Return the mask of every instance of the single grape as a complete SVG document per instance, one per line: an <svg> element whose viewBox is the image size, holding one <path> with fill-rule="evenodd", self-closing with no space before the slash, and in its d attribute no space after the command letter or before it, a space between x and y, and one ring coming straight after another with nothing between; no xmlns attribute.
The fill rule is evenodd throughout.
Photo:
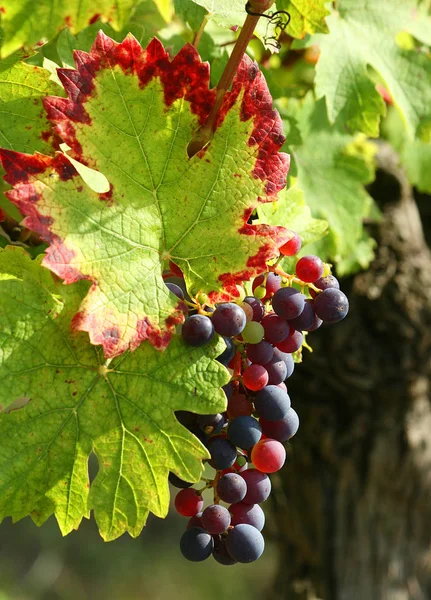
<svg viewBox="0 0 431 600"><path fill-rule="evenodd" d="M244 449L248 449L255 445L259 440L261 436L261 428L258 421L251 416L239 416L231 421L228 428L228 438L235 446Z"/></svg>
<svg viewBox="0 0 431 600"><path fill-rule="evenodd" d="M239 305L244 312L246 316L246 322L248 323L252 321L254 315L252 307L247 303L242 301Z"/></svg>
<svg viewBox="0 0 431 600"><path fill-rule="evenodd" d="M242 332L246 324L246 315L239 305L232 303L222 303L217 306L212 316L212 322L216 332L221 335L231 337L235 336Z"/></svg>
<svg viewBox="0 0 431 600"><path fill-rule="evenodd" d="M279 384L278 383L276 387L280 388L281 389L285 392L287 393L287 387L284 382L283 382Z"/></svg>
<svg viewBox="0 0 431 600"><path fill-rule="evenodd" d="M259 504L265 501L269 497L271 490L271 481L267 475L255 469L248 469L243 471L240 476L244 479L247 485L247 492L242 501L246 504L252 505L253 504Z"/></svg>
<svg viewBox="0 0 431 600"><path fill-rule="evenodd" d="M273 473L281 469L284 464L286 457L286 452L284 446L277 440L267 438L260 441L254 446L251 455L254 466L260 471L264 473Z"/></svg>
<svg viewBox="0 0 431 600"><path fill-rule="evenodd" d="M322 277L315 281L313 285L322 291L329 288L333 288L340 289L340 285L338 281L335 277L331 275L326 276ZM314 298L319 294L310 288L310 295Z"/></svg>
<svg viewBox="0 0 431 600"><path fill-rule="evenodd" d="M226 540L222 537L218 536L214 538L214 548L212 554L215 560L220 564L226 566L230 566L236 564L236 562L229 554L226 545Z"/></svg>
<svg viewBox="0 0 431 600"><path fill-rule="evenodd" d="M319 257L312 255L308 255L299 259L296 265L296 274L298 278L307 283L311 283L322 277L324 269L323 263Z"/></svg>
<svg viewBox="0 0 431 600"><path fill-rule="evenodd" d="M262 534L255 528L247 524L240 524L230 530L226 538L226 546L229 553L234 560L241 563L248 563L253 562L261 556L264 550L264 540Z"/></svg>
<svg viewBox="0 0 431 600"><path fill-rule="evenodd" d="M277 362L280 360L284 361L287 369L287 374L285 379L290 377L294 370L294 362L291 354L283 352L276 346L273 351L273 357L271 362Z"/></svg>
<svg viewBox="0 0 431 600"><path fill-rule="evenodd" d="M186 319L182 327L182 336L187 344L197 347L207 344L214 337L214 328L211 319L204 315L195 314Z"/></svg>
<svg viewBox="0 0 431 600"><path fill-rule="evenodd" d="M263 326L259 323L255 321L251 321L246 324L244 329L241 334L244 341L249 344L256 345L262 341L265 333Z"/></svg>
<svg viewBox="0 0 431 600"><path fill-rule="evenodd" d="M194 484L190 482L187 482L181 479L172 472L170 472L168 478L169 482L175 487L183 489L191 487Z"/></svg>
<svg viewBox="0 0 431 600"><path fill-rule="evenodd" d="M177 285L176 284L167 282L165 284L172 293L179 298L179 299L184 300L184 293L182 289Z"/></svg>
<svg viewBox="0 0 431 600"><path fill-rule="evenodd" d="M199 415L197 421L198 425L202 431L209 435L216 434L220 432L225 422L225 420L221 412L216 414L208 415Z"/></svg>
<svg viewBox="0 0 431 600"><path fill-rule="evenodd" d="M292 236L290 240L280 247L280 252L285 256L293 256L297 254L301 248L302 243L300 238L298 234L292 231Z"/></svg>
<svg viewBox="0 0 431 600"><path fill-rule="evenodd" d="M282 352L290 354L300 349L303 342L303 335L300 331L292 330L289 336L281 342L277 344L277 348L281 350Z"/></svg>
<svg viewBox="0 0 431 600"><path fill-rule="evenodd" d="M230 419L233 419L240 416L250 416L253 412L253 406L249 399L243 394L235 394L229 401L227 408L227 414Z"/></svg>
<svg viewBox="0 0 431 600"><path fill-rule="evenodd" d="M266 386L269 378L266 369L260 365L254 364L249 366L244 370L242 378L244 386L248 389L254 391L260 390Z"/></svg>
<svg viewBox="0 0 431 600"><path fill-rule="evenodd" d="M226 343L226 348L221 355L218 356L216 360L222 364L226 366L227 366L234 356L236 350L235 345L232 339L228 337L224 337L225 345Z"/></svg>
<svg viewBox="0 0 431 600"><path fill-rule="evenodd" d="M244 298L244 302L249 304L253 310L253 321L260 322L264 315L265 311L263 303L257 298L252 296L248 296Z"/></svg>
<svg viewBox="0 0 431 600"><path fill-rule="evenodd" d="M256 344L248 345L246 351L247 358L254 364L264 365L268 363L272 360L273 354L273 346L268 341L263 340Z"/></svg>
<svg viewBox="0 0 431 600"><path fill-rule="evenodd" d="M294 329L300 331L307 331L313 326L315 319L314 305L312 299L306 299L303 310L299 316L293 319L289 320L289 325Z"/></svg>
<svg viewBox="0 0 431 600"><path fill-rule="evenodd" d="M277 291L272 300L273 309L278 316L287 319L293 319L299 316L304 309L305 301L305 296L297 290L291 287L285 287Z"/></svg>
<svg viewBox="0 0 431 600"><path fill-rule="evenodd" d="M202 518L202 525L205 530L212 534L220 534L227 530L231 522L231 517L229 511L221 505L214 504L209 506L203 511Z"/></svg>
<svg viewBox="0 0 431 600"><path fill-rule="evenodd" d="M261 299L265 299L267 294L266 289L267 288L263 285L261 285L253 289L253 292L256 298Z"/></svg>
<svg viewBox="0 0 431 600"><path fill-rule="evenodd" d="M243 523L252 525L261 532L265 524L265 514L258 504L251 505L241 502L239 503L233 504L228 508L231 515L231 525L235 526Z"/></svg>
<svg viewBox="0 0 431 600"><path fill-rule="evenodd" d="M315 317L313 325L307 330L310 332L317 330L322 324L323 322L315 313Z"/></svg>
<svg viewBox="0 0 431 600"><path fill-rule="evenodd" d="M294 436L298 430L299 426L299 418L296 412L293 408L291 408L282 420L278 421L268 421L262 418L259 419L263 432L267 438L275 439L280 442L286 442Z"/></svg>
<svg viewBox="0 0 431 600"><path fill-rule="evenodd" d="M334 288L329 288L319 293L314 302L315 312L320 319L325 322L334 323L340 321L346 317L349 309L349 303L347 298L343 292Z"/></svg>
<svg viewBox="0 0 431 600"><path fill-rule="evenodd" d="M272 361L271 363L264 365L264 366L268 373L268 383L271 385L277 385L283 382L287 377L287 367L284 361L280 360L281 361Z"/></svg>
<svg viewBox="0 0 431 600"><path fill-rule="evenodd" d="M183 489L176 495L175 500L175 507L178 513L184 516L192 517L202 510L204 503L201 495L197 493L195 489L191 488L186 488L188 489Z"/></svg>
<svg viewBox="0 0 431 600"><path fill-rule="evenodd" d="M273 344L280 342L288 336L290 332L290 327L286 320L274 313L270 313L263 318L261 322L264 328L265 332L265 340Z"/></svg>
<svg viewBox="0 0 431 600"><path fill-rule="evenodd" d="M234 445L227 439L219 437L213 437L208 442L208 448L211 455L211 459L217 470L222 470L228 468L234 464L237 456L237 451Z"/></svg>
<svg viewBox="0 0 431 600"><path fill-rule="evenodd" d="M280 276L272 272L271 271L268 275L266 283L267 297L269 297L275 293L281 286L282 280Z"/></svg>
<svg viewBox="0 0 431 600"><path fill-rule="evenodd" d="M241 502L247 493L247 486L246 482L242 476L236 473L227 473L221 477L217 484L217 493L221 500L230 504Z"/></svg>
<svg viewBox="0 0 431 600"><path fill-rule="evenodd" d="M208 558L212 553L214 546L213 537L203 529L199 527L194 527L185 531L180 540L180 550L184 557L189 560L195 562L199 562Z"/></svg>
<svg viewBox="0 0 431 600"><path fill-rule="evenodd" d="M288 394L281 389L273 385L269 385L261 390L257 393L254 402L257 413L266 420L275 421L281 420L287 413L290 408L291 403Z"/></svg>
<svg viewBox="0 0 431 600"><path fill-rule="evenodd" d="M189 519L186 529L190 529L194 527L198 527L203 528L202 525L202 512L199 512L194 516Z"/></svg>

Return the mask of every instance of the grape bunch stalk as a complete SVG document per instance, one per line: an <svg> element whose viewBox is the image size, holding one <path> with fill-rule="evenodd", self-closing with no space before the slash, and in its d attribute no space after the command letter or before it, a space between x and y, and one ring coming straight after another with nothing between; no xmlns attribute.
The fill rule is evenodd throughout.
<svg viewBox="0 0 431 600"><path fill-rule="evenodd" d="M201 440L210 453L209 464L214 475L202 479L197 490L171 472L169 479L172 485L180 489L175 498L175 507L178 513L190 519L180 542L180 550L187 560L199 562L212 556L221 565L255 562L264 552L264 539L261 533L265 523L264 513L259 505L267 499L271 490L270 474L281 470L286 460L285 444L295 435L299 427L299 417L291 405L286 382L293 374L296 362L300 362L303 347L309 347L305 337L324 323L336 323L348 314L349 303L329 268L316 256L308 255L297 260L294 275L286 273L279 267L280 259L252 282L252 295L241 294L237 302L226 302L211 306L202 295L194 301L187 301L185 289L178 277L181 273L174 264L170 270L178 276L164 280L172 292L187 303L191 309L182 327L181 334L186 343L192 346L204 346L217 334L224 337L227 349L216 359L231 372L231 380L224 388L227 399L227 410L224 414L198 415L183 410L176 413L178 420ZM281 256L295 256L301 248L301 238L293 231L292 237L281 249ZM213 503L204 508L202 492L207 489L213 489Z"/></svg>

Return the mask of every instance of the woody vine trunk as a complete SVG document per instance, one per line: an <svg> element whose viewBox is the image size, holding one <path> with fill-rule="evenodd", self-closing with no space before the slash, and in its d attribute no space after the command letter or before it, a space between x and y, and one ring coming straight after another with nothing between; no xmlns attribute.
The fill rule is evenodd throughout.
<svg viewBox="0 0 431 600"><path fill-rule="evenodd" d="M280 550L279 572L273 590L274 597L286 600L421 600L431 597L431 554L430 550L431 514L431 412L429 391L431 363L431 256L423 234L419 213L406 177L397 167L398 157L386 146L379 146L380 172L371 191L383 210L383 219L373 232L379 244L375 260L369 270L344 283L351 305L350 317L329 333L324 327L313 338L314 353L306 358L288 387L296 401L302 426L291 447L290 463L274 483L273 516L273 535L277 537Z"/></svg>

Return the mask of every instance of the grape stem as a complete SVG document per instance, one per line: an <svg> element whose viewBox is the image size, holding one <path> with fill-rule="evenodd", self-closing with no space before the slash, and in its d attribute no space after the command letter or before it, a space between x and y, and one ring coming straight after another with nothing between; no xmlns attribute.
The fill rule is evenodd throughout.
<svg viewBox="0 0 431 600"><path fill-rule="evenodd" d="M280 267L276 264L269 267L270 271L275 273L288 280L290 285L294 282L302 287L307 287L313 289L316 293L320 293L322 290L318 288L311 283L304 282L298 278L293 275L288 274Z"/></svg>
<svg viewBox="0 0 431 600"><path fill-rule="evenodd" d="M216 88L216 98L208 116L188 145L187 151L190 158L205 147L212 138L216 125L218 115L223 103L224 97L232 82L249 42L253 35L255 29L261 15L247 14L245 21L235 45ZM255 7L253 1L249 2L250 8L253 12L260 12L260 9L265 11L273 4L273 0L269 0L261 7Z"/></svg>

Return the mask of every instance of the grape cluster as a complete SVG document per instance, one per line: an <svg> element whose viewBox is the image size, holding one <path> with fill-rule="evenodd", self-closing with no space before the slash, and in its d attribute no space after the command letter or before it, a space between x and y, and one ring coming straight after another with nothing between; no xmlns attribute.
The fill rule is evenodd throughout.
<svg viewBox="0 0 431 600"><path fill-rule="evenodd" d="M203 480L204 488L196 489L172 473L169 478L172 485L181 488L174 499L177 513L190 518L180 543L181 553L190 561L203 561L211 555L222 565L253 562L260 557L264 549L262 530L266 519L259 504L267 499L271 490L270 474L282 469L286 458L285 443L295 435L299 426L299 417L292 407L285 381L292 375L307 335L321 326L323 322L334 323L344 318L348 311L348 301L328 267L317 256L304 256L297 261L294 275L288 275L276 266L270 267L268 272L257 277L252 284L253 295L240 298L237 303L227 302L214 305L196 303L195 312L187 317L182 328L182 336L186 343L195 346L204 346L217 334L224 337L226 348L217 360L229 369L233 378L224 388L228 400L226 413L203 415L182 411L176 413L179 421L199 438L208 449L211 457L209 464L215 470L212 478ZM281 250L284 255L293 256L300 249L300 238L295 234ZM202 493L207 488L213 488L213 503L205 508ZM184 300L184 291L172 283L166 283L173 293Z"/></svg>

